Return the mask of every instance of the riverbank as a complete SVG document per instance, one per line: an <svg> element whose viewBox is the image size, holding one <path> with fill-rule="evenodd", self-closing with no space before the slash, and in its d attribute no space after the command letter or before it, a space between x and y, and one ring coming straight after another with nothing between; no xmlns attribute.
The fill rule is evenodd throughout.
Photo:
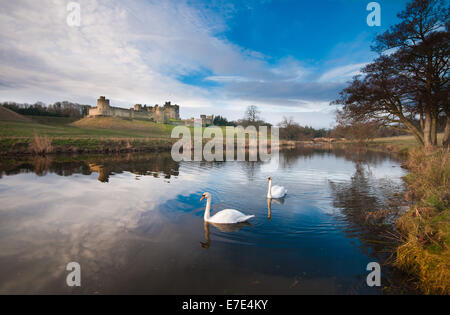
<svg viewBox="0 0 450 315"><path fill-rule="evenodd" d="M395 266L413 277L420 291L426 294L450 294L450 166L450 152L441 149L426 153L420 150L412 149L408 155L408 159L405 165L409 172L405 179L408 189L407 198L415 203L398 219L396 224L401 236L402 243L396 250Z"/></svg>
<svg viewBox="0 0 450 315"><path fill-rule="evenodd" d="M176 139L156 138L106 138L101 137L97 138L93 137L85 138L68 138L52 137L36 135L32 138L16 137L0 138L0 155L7 156L30 155L41 155L67 153L87 154L94 153L110 153L151 152L170 151L172 146Z"/></svg>
<svg viewBox="0 0 450 315"><path fill-rule="evenodd" d="M408 152L411 150L420 148L418 144L414 137L410 135L402 135L404 136L386 137L376 138L371 141L366 142L362 143L354 141L338 141L334 144L357 146L358 147L365 147L368 149L376 151L381 151L393 153L406 158L408 157ZM442 146L443 132L437 135L438 144Z"/></svg>

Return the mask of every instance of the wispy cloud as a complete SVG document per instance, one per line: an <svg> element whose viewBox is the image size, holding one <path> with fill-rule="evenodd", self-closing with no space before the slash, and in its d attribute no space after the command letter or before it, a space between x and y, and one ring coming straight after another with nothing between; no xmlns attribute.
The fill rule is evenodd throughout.
<svg viewBox="0 0 450 315"><path fill-rule="evenodd" d="M352 64L339 67L330 70L325 73L319 78L318 82L344 82L348 80L354 76L360 74L360 70L368 63L361 63L359 64Z"/></svg>

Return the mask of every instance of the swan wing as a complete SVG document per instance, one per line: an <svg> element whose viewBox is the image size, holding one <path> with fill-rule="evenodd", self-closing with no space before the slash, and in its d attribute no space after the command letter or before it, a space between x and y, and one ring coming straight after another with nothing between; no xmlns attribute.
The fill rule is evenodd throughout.
<svg viewBox="0 0 450 315"><path fill-rule="evenodd" d="M286 189L282 186L273 186L271 190L272 199L273 198L280 198L284 197L287 193L287 189Z"/></svg>
<svg viewBox="0 0 450 315"><path fill-rule="evenodd" d="M242 213L239 211L232 209L226 209L217 213L211 217L208 221L209 222L214 223L229 224L233 224L247 221L248 220L253 217L255 216L253 215L246 215Z"/></svg>

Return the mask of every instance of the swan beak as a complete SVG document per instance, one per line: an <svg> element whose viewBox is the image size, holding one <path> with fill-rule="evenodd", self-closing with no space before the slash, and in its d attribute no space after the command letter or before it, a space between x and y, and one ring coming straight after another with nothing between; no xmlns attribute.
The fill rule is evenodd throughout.
<svg viewBox="0 0 450 315"><path fill-rule="evenodd" d="M201 201L206 198L204 197L206 196L201 196L203 197L199 200Z"/></svg>

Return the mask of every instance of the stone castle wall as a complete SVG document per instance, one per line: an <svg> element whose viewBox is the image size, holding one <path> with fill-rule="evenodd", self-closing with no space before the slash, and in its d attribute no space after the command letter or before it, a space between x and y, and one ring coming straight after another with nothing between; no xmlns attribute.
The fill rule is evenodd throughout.
<svg viewBox="0 0 450 315"><path fill-rule="evenodd" d="M89 117L103 116L112 117L118 117L132 119L148 120L163 123L168 123L178 125L194 126L195 119L194 118L183 120L180 119L179 109L179 105L173 105L169 102L167 102L162 106L157 105L153 106L142 105L140 104L135 104L133 108L127 109L110 106L110 101L103 96L101 96L97 101L97 107L89 109ZM214 115L200 115L200 119L202 126L208 126L213 125Z"/></svg>
<svg viewBox="0 0 450 315"><path fill-rule="evenodd" d="M101 96L97 101L97 107L89 109L89 116L93 117L98 116L105 116L126 118L133 119L138 119L149 120L158 122L163 123L168 123L171 119L176 120L180 120L179 111L179 105L173 105L172 106L170 102L166 102L163 107L158 105L153 106L149 106L138 104L135 105L134 108L126 109L115 107L110 106L110 101L104 97L106 96Z"/></svg>

